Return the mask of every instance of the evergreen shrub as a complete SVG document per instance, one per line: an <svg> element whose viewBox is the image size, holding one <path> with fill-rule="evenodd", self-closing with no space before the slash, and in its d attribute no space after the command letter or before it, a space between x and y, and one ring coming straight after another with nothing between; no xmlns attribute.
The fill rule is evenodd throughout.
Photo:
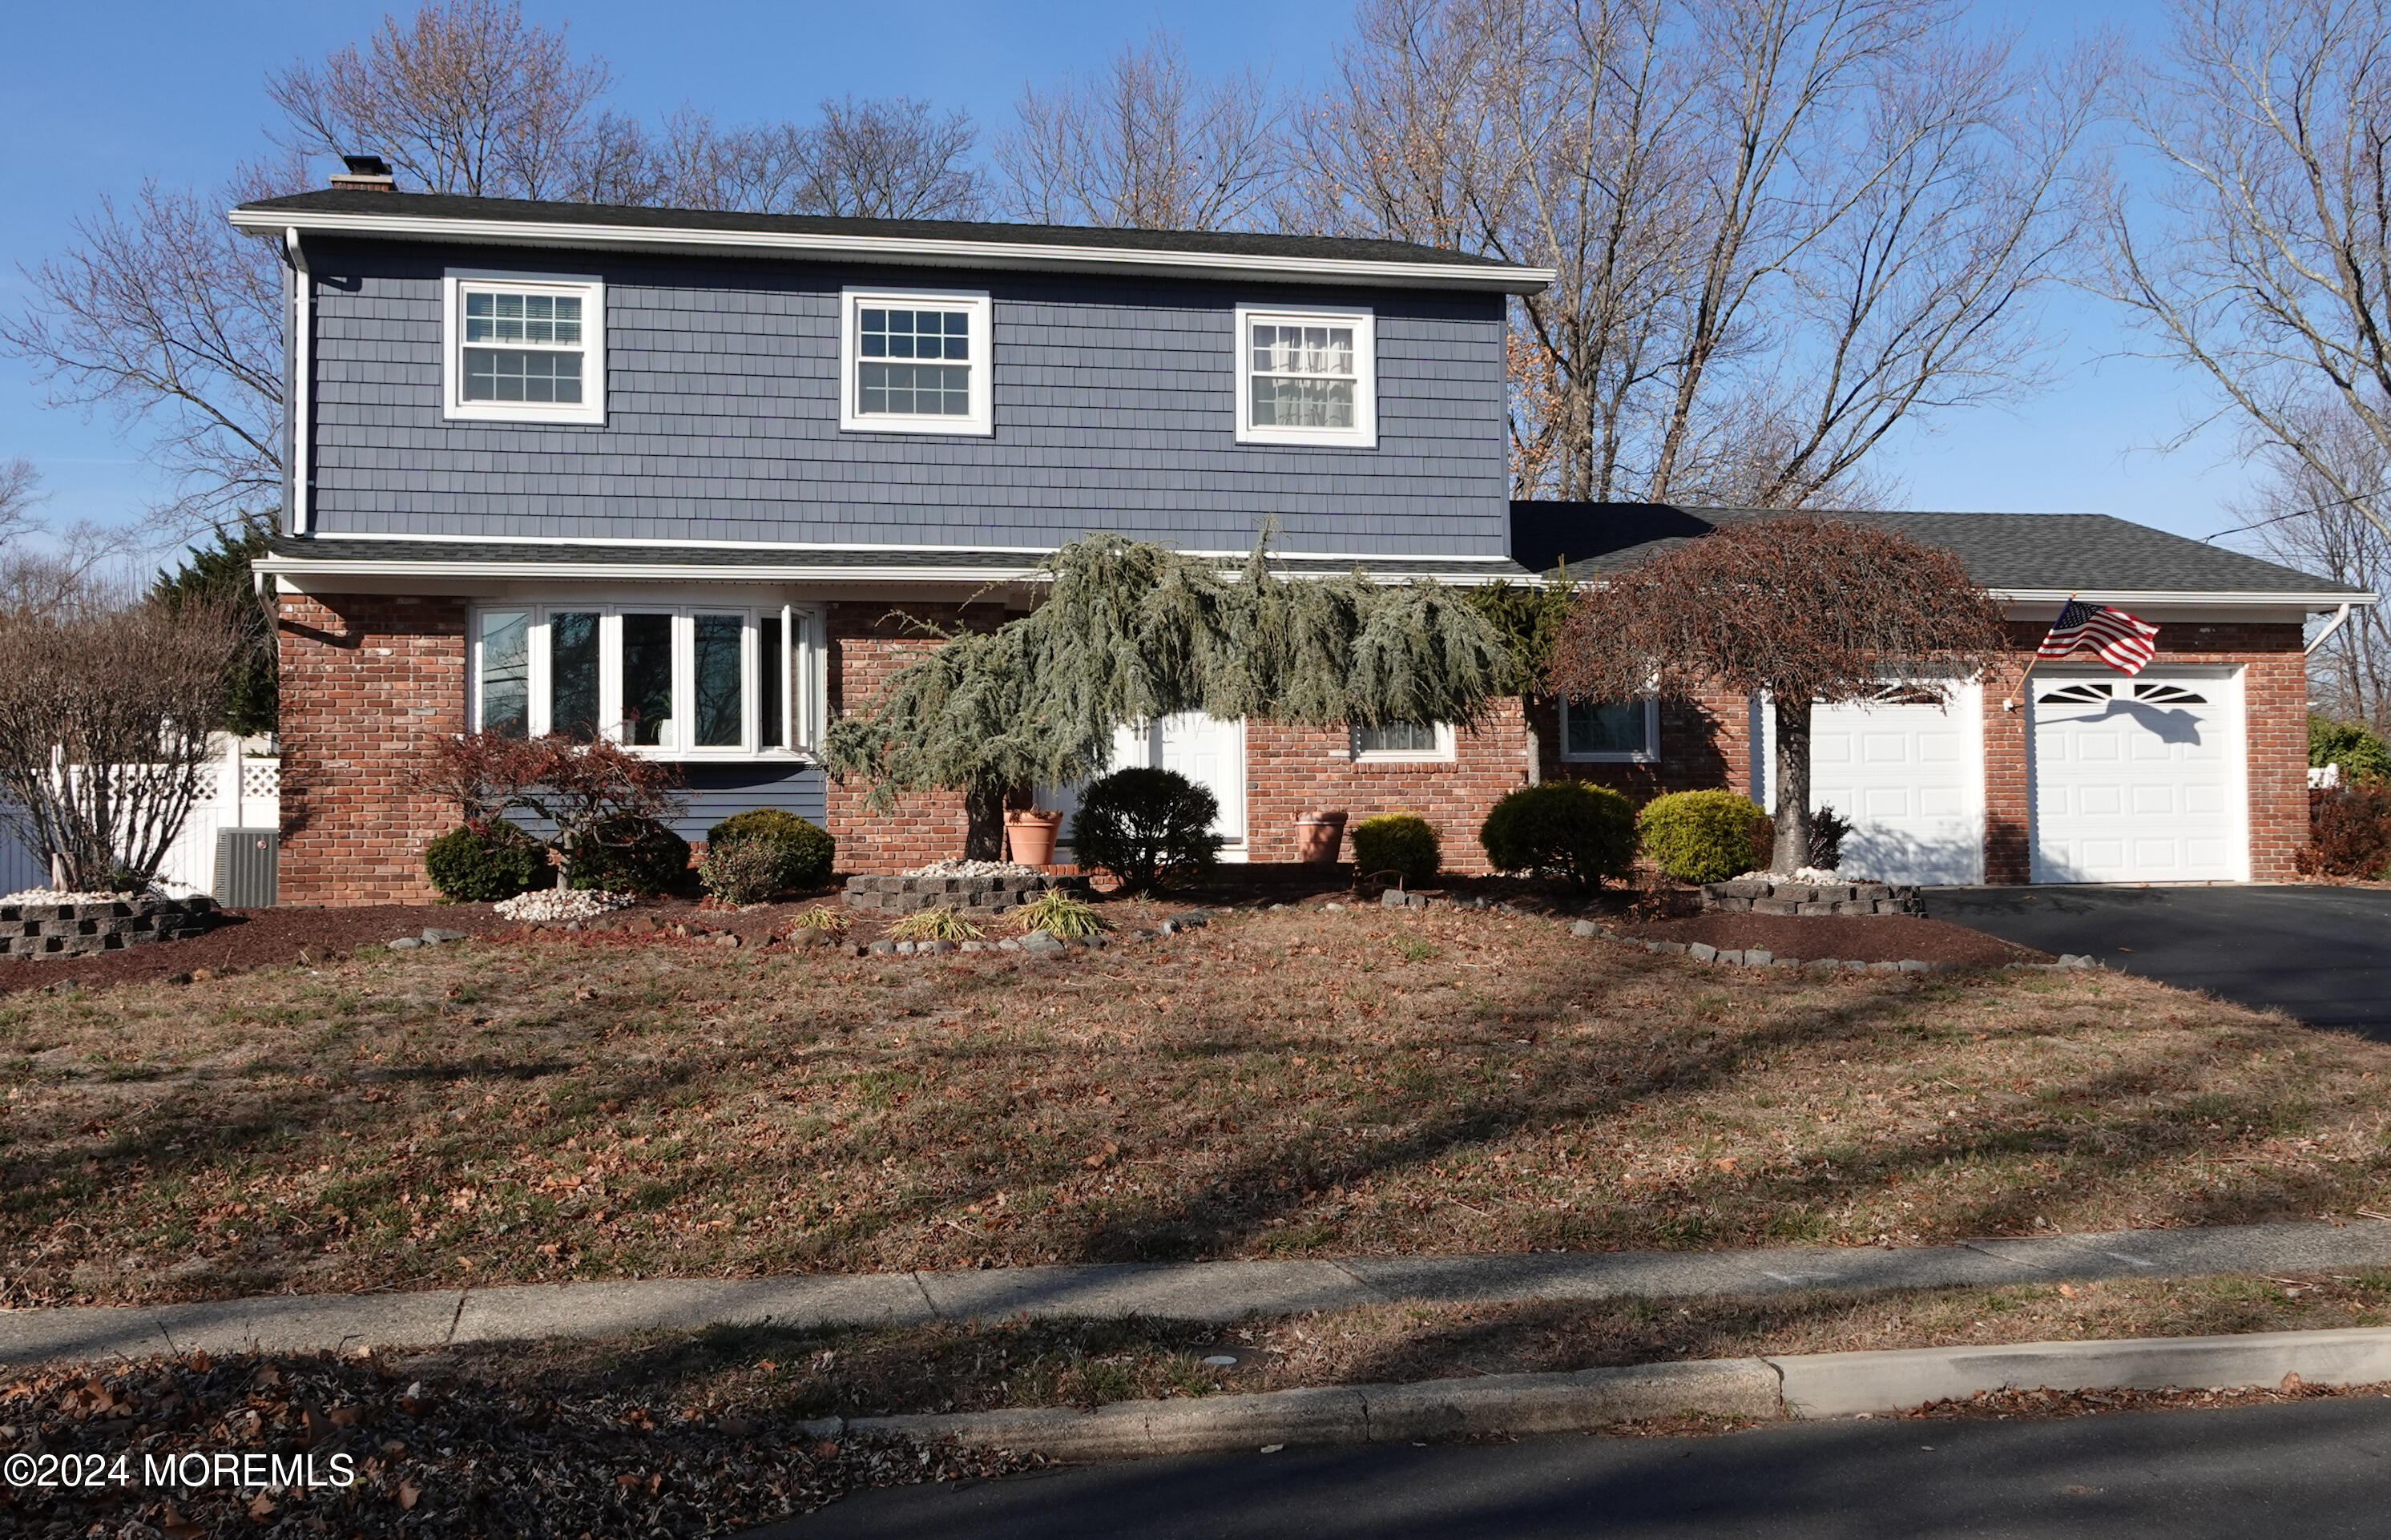
<svg viewBox="0 0 2391 1540"><path fill-rule="evenodd" d="M1560 779L1510 792L1493 805L1478 835L1491 863L1498 870L1567 878L1582 886L1598 886L1605 877L1625 876L1632 868L1636 847L1635 810L1626 797L1617 791L1581 781Z"/></svg>
<svg viewBox="0 0 2391 1540"><path fill-rule="evenodd" d="M1165 883L1200 876L1214 866L1221 839L1211 831L1220 812L1215 794L1179 772L1157 768L1129 768L1111 773L1089 784L1080 796L1073 825L1073 851L1079 864L1111 872L1131 891L1151 891Z"/></svg>
<svg viewBox="0 0 2391 1540"><path fill-rule="evenodd" d="M1680 880L1698 884L1726 880L1766 861L1754 862L1753 826L1765 814L1751 799L1725 790L1710 789L1667 794L1651 799L1638 814L1636 827L1643 854L1661 871Z"/></svg>
<svg viewBox="0 0 2391 1540"><path fill-rule="evenodd" d="M690 879L690 844L655 819L631 815L606 820L592 828L589 840L575 849L569 868L571 887L649 896L682 888Z"/></svg>
<svg viewBox="0 0 2391 1540"><path fill-rule="evenodd" d="M2338 721L2311 714L2308 733L2308 763L2313 769L2339 763L2346 784L2391 783L2391 745L2361 723Z"/></svg>
<svg viewBox="0 0 2391 1540"><path fill-rule="evenodd" d="M1441 844L1435 828L1417 814L1398 812L1376 815L1363 821L1351 831L1357 876L1366 879L1389 872L1399 874L1407 886L1423 886L1432 881L1441 868Z"/></svg>
<svg viewBox="0 0 2391 1540"><path fill-rule="evenodd" d="M722 820L710 828L706 836L709 852L731 844L758 843L778 847L782 860L774 887L781 889L811 889L827 884L834 868L835 839L816 824L784 809L750 810Z"/></svg>
<svg viewBox="0 0 2391 1540"><path fill-rule="evenodd" d="M495 902L510 899L550 880L545 848L507 820L486 820L478 824L467 823L433 839L423 850L426 874L444 899L457 902Z"/></svg>

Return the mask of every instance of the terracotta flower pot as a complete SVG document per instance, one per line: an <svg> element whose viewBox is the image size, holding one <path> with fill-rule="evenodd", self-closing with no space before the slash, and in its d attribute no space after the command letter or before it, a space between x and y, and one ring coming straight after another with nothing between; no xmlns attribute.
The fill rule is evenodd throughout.
<svg viewBox="0 0 2391 1540"><path fill-rule="evenodd" d="M1062 813L1039 809L1008 811L1004 816L1009 858L1014 861L1030 866L1044 866L1052 862Z"/></svg>
<svg viewBox="0 0 2391 1540"><path fill-rule="evenodd" d="M1305 863L1334 864L1338 860L1348 815L1344 810L1322 810L1299 817L1296 822L1299 861Z"/></svg>

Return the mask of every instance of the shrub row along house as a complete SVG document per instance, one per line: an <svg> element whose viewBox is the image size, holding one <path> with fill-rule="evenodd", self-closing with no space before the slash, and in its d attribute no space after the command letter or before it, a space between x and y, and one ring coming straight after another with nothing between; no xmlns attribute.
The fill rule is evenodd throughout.
<svg viewBox="0 0 2391 1540"><path fill-rule="evenodd" d="M235 225L282 242L291 289L289 527L257 566L280 596L284 901L355 903L428 898L420 851L456 813L413 787L407 767L428 736L471 730L607 737L681 766L691 835L728 812L784 808L827 826L845 870L894 871L961 851L963 799L924 794L880 811L819 769L821 731L934 639L907 621L989 623L1036 602L1023 577L1040 555L1092 531L1237 557L1266 529L1286 570L1467 585L1527 578L1565 558L1587 577L1751 512L1512 502L1506 483L1505 307L1550 275L1447 251L1352 239L755 215L400 194L368 162L330 189L241 205ZM2094 517L1868 513L1960 555L2017 620L2017 665L1963 689L1948 710L1912 703L1895 678L1874 707L1820 710L1816 796L1855 822L1849 863L1903 881L2281 878L2306 832L2303 628L2309 615L2372 597L2123 522ZM1228 860L1292 860L1299 817L1318 808L1423 812L1458 862L1475 858L1477 822L1503 792L1546 777L1584 775L1640 794L1709 784L1765 792L1766 703L1700 699L1541 705L1508 700L1473 728L1427 722L1359 733L1184 718L1122 733L1119 761L1179 769L1216 793ZM2049 615L2079 590L2159 622L2159 658L2131 680L2080 660L2022 671Z"/></svg>

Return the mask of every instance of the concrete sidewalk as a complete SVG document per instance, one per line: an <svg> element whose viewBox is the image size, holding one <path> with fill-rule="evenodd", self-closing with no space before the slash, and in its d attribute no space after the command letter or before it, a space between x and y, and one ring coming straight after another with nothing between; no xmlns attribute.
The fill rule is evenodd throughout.
<svg viewBox="0 0 2391 1540"><path fill-rule="evenodd" d="M980 1271L567 1284L348 1296L277 1296L152 1307L77 1307L0 1310L0 1365L98 1361L171 1352L306 1352L369 1347L413 1348L768 1325L786 1328L1000 1321L1019 1315L1109 1317L1130 1314L1212 1322L1406 1301L1485 1301L1775 1293L1811 1288L1873 1290L2201 1274L2307 1271L2391 1265L2391 1223L2353 1221L1981 1240L1933 1249L1776 1249L1740 1251L1580 1253L1036 1267Z"/></svg>

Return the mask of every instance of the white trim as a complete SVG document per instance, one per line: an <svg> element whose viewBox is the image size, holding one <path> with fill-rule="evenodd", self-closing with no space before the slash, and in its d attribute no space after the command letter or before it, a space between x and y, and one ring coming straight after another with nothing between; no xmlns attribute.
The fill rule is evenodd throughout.
<svg viewBox="0 0 2391 1540"><path fill-rule="evenodd" d="M285 247L293 273L293 377L291 383L292 479L290 526L293 535L309 534L312 498L309 486L312 455L312 268L303 250L300 230L295 226L285 229Z"/></svg>
<svg viewBox="0 0 2391 1540"><path fill-rule="evenodd" d="M2137 604L2205 606L2268 606L2281 608L2329 609L2344 604L2373 605L2379 596L2369 594L2295 592L2104 589L2063 590L1995 589L1987 590L1996 601L2010 604L2061 604L2072 597L2094 602L2129 607Z"/></svg>
<svg viewBox="0 0 2391 1540"><path fill-rule="evenodd" d="M443 420L457 421L602 425L606 420L606 316L604 281L595 277L495 276L482 270L451 269L443 274L441 320L441 389ZM498 291L544 293L581 299L584 309L582 324L583 401L573 404L467 401L462 396L461 350L464 344L461 308L467 292Z"/></svg>
<svg viewBox="0 0 2391 1540"><path fill-rule="evenodd" d="M1239 444L1374 448L1378 446L1374 309L1366 306L1292 306L1241 304L1234 307L1235 328L1233 360L1235 397L1235 439ZM1351 325L1354 331L1354 428L1344 430L1256 425L1252 421L1250 329L1258 323Z"/></svg>
<svg viewBox="0 0 2391 1540"><path fill-rule="evenodd" d="M853 433L991 436L993 433L991 397L991 300L987 291L920 290L849 287L841 290L839 322L840 393L840 431ZM964 416L865 413L859 404L859 310L867 305L961 310L967 316L968 410Z"/></svg>
<svg viewBox="0 0 2391 1540"><path fill-rule="evenodd" d="M2348 620L2353 605L2351 602L2339 605L2333 619L2327 623L2315 638L2307 642L2304 648L2304 656L2311 656L2328 641Z"/></svg>
<svg viewBox="0 0 2391 1540"><path fill-rule="evenodd" d="M1433 750L1363 750L1360 746L1360 727L1350 727L1346 757L1354 764L1392 763L1444 763L1456 761L1455 735L1452 724L1441 722L1434 724L1436 746Z"/></svg>
<svg viewBox="0 0 2391 1540"><path fill-rule="evenodd" d="M1451 264L1058 245L1036 242L796 232L767 232L511 220L463 219L401 213L369 214L235 209L226 212L232 226L246 232L269 232L282 225L315 232L487 245L661 251L730 251L799 258L840 257L901 265L1053 271L1121 270L1189 278L1251 278L1258 276L1334 284L1471 290L1522 294L1540 292L1557 278L1556 269L1510 267L1463 261Z"/></svg>
<svg viewBox="0 0 2391 1540"><path fill-rule="evenodd" d="M1560 759L1566 763L1654 763L1660 761L1659 705L1657 697L1648 695L1640 700L1644 709L1644 750L1630 752L1608 751L1572 754L1569 748L1569 716L1570 702L1566 696L1559 701L1559 726Z"/></svg>
<svg viewBox="0 0 2391 1540"><path fill-rule="evenodd" d="M422 534L363 531L325 534L326 539L468 544L522 544L602 548L762 550L986 553L994 556L1023 555L1040 557L1054 553L1056 547L998 547L926 543L831 541L775 541L702 539L668 542L628 537ZM1391 560L1512 564L1507 555L1440 555L1427 558L1391 553L1277 551L1274 560L1358 563ZM1197 558L1241 561L1251 555L1248 549L1181 549L1176 553ZM1524 582L1527 576L1514 573L1506 576Z"/></svg>
<svg viewBox="0 0 2391 1540"><path fill-rule="evenodd" d="M764 565L707 565L627 563L563 564L539 562L402 562L280 557L268 556L252 562L255 573L291 577L358 576L467 581L535 579L551 581L735 583L928 584L970 587L1043 580L1034 564L964 567ZM1426 577L1458 588L1502 580L1479 572L1408 572L1369 575L1374 582L1391 587ZM1346 574L1322 573L1323 577Z"/></svg>

